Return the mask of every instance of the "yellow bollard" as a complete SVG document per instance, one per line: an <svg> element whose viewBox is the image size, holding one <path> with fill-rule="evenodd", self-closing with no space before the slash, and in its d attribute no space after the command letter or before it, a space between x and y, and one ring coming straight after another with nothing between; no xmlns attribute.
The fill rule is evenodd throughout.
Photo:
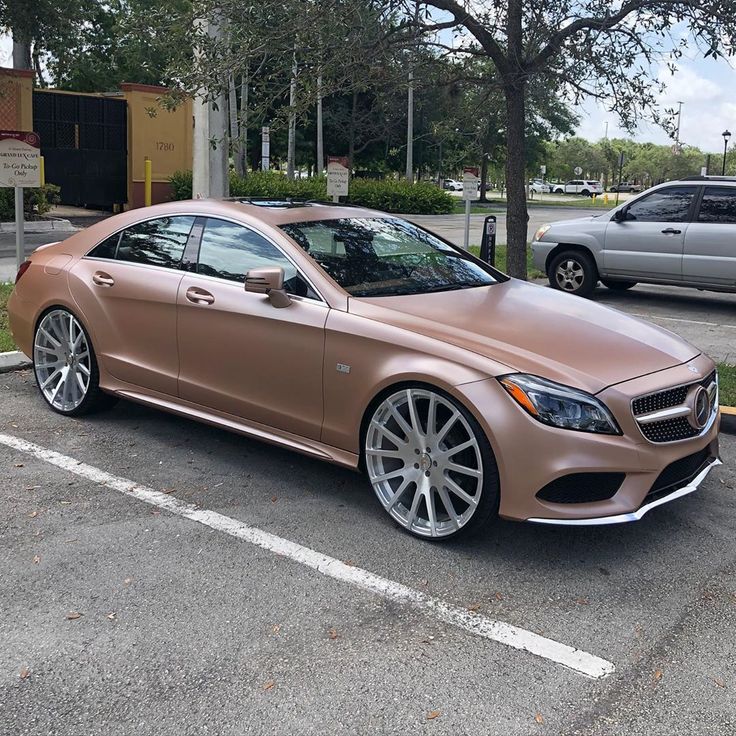
<svg viewBox="0 0 736 736"><path fill-rule="evenodd" d="M152 163L150 158L146 156L144 163L144 206L150 206L152 203Z"/></svg>
<svg viewBox="0 0 736 736"><path fill-rule="evenodd" d="M604 197L603 199L604 205L608 205L609 201L608 192L604 193Z"/></svg>
<svg viewBox="0 0 736 736"><path fill-rule="evenodd" d="M45 165L44 156L39 156L40 164L40 185L41 187L45 186Z"/></svg>

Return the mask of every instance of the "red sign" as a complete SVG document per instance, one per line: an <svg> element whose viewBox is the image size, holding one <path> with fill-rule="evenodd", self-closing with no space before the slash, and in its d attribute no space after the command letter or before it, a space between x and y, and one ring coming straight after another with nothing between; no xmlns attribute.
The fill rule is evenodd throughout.
<svg viewBox="0 0 736 736"><path fill-rule="evenodd" d="M469 174L473 176L478 177L480 176L480 171L479 167L464 167L463 172L465 174Z"/></svg>
<svg viewBox="0 0 736 736"><path fill-rule="evenodd" d="M40 148L40 138L38 134L34 132L14 131L0 131L0 140L13 139L27 144L35 148Z"/></svg>
<svg viewBox="0 0 736 736"><path fill-rule="evenodd" d="M331 163L336 163L341 165L347 169L348 167L348 156L328 156L327 161L328 165Z"/></svg>

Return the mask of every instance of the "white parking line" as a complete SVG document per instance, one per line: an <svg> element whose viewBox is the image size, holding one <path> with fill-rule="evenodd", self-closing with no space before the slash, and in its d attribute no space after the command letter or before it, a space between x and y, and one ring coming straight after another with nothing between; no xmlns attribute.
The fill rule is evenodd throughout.
<svg viewBox="0 0 736 736"><path fill-rule="evenodd" d="M659 314L647 314L631 312L628 314L650 320L657 319L668 321L679 322L704 326L708 326L721 328L723 327L732 329L736 329L736 325L727 324L704 321L693 320L682 318L676 318L658 315Z"/></svg>
<svg viewBox="0 0 736 736"><path fill-rule="evenodd" d="M112 475L100 469L43 447L7 434L0 434L0 443L111 489L250 543L313 569L326 576L371 592L395 602L411 606L419 611L472 634L522 650L565 666L585 676L598 679L615 672L613 663L583 651L515 626L480 615L357 567L346 564L339 560L216 512L198 507L130 480Z"/></svg>

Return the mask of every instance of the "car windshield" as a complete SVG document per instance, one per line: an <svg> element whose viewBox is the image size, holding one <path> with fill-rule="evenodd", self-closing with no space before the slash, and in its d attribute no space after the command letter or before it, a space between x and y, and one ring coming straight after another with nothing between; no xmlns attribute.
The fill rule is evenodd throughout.
<svg viewBox="0 0 736 736"><path fill-rule="evenodd" d="M482 265L470 256L414 225L398 218L380 218L353 217L285 224L280 227L321 266L325 272L351 295L357 297L407 295L488 286L504 279L503 275L488 266Z"/></svg>

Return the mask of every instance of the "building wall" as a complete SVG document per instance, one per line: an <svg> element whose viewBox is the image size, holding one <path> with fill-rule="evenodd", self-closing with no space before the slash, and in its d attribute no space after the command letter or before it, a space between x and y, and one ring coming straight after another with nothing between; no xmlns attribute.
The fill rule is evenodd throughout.
<svg viewBox="0 0 736 736"><path fill-rule="evenodd" d="M148 156L152 163L152 200L154 204L170 198L169 176L178 170L192 169L192 145L193 123L191 99L184 101L174 110L167 110L160 104L160 98L167 92L165 88L125 83L120 86L128 105L128 209L144 205L144 161Z"/></svg>
<svg viewBox="0 0 736 736"><path fill-rule="evenodd" d="M0 129L7 130L32 131L32 90L35 73L30 70L17 70L0 68Z"/></svg>

